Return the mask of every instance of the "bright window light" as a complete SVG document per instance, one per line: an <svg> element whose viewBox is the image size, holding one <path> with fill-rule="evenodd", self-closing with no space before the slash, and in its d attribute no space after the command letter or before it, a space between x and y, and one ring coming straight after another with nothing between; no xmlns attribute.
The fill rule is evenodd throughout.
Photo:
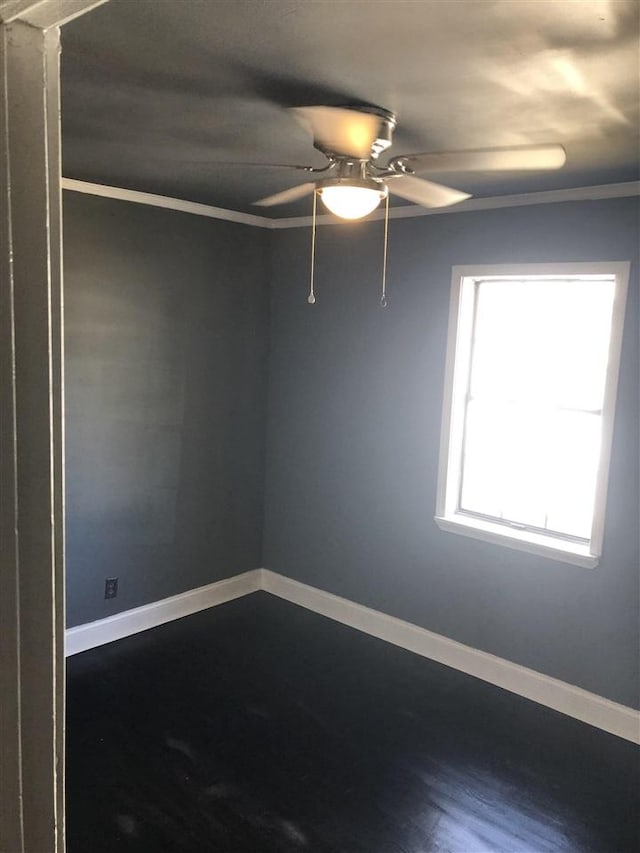
<svg viewBox="0 0 640 853"><path fill-rule="evenodd" d="M447 372L436 521L443 529L594 567L601 552L608 469L628 264L615 263L454 269Z"/></svg>

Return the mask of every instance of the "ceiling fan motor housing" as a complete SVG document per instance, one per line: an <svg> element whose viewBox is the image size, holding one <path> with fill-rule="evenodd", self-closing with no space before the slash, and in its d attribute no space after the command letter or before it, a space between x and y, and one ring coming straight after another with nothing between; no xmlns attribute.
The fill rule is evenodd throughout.
<svg viewBox="0 0 640 853"><path fill-rule="evenodd" d="M377 159L392 143L393 132L397 123L395 113L380 107L355 105L346 105L342 108L374 116L378 119L379 124L376 138L371 143L370 159ZM330 158L339 158L345 156L331 149L323 140L314 137L314 147Z"/></svg>
<svg viewBox="0 0 640 853"><path fill-rule="evenodd" d="M372 159L375 159L388 148L391 146L393 133L396 127L396 117L394 113L379 107L367 107L360 110L369 113L379 118L380 124L377 138L373 141L371 155Z"/></svg>

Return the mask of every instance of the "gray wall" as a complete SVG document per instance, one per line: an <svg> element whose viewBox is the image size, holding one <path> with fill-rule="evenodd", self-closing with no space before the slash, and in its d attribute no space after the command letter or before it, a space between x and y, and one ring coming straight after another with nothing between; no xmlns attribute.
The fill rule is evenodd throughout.
<svg viewBox="0 0 640 853"><path fill-rule="evenodd" d="M262 565L630 705L638 705L638 332L637 201L625 200L544 206L391 221L388 309L378 308L382 241L381 222L319 229L316 306L306 305L309 253L308 229L272 232L157 209L69 193L65 195L65 264L68 625L89 621ZM633 259L623 349L603 559L592 571L444 533L433 523L451 265L455 263ZM263 507L268 333L270 324L267 496ZM118 599L103 600L104 577L120 576ZM268 295L271 244L271 307Z"/></svg>
<svg viewBox="0 0 640 853"><path fill-rule="evenodd" d="M315 307L306 305L310 238L306 228L274 233L264 566L630 705L638 705L638 265L638 208L636 199L581 203L560 204L392 221L390 227L389 308L378 308L382 247L382 223L320 228L318 235ZM451 266L455 264L587 260L633 260L624 337L603 558L597 570L588 570L439 531L434 522L441 409Z"/></svg>
<svg viewBox="0 0 640 853"><path fill-rule="evenodd" d="M68 625L86 622L260 566L262 530L268 315L267 234L262 230L134 204L68 193L64 200L66 366L67 603ZM104 578L119 576L119 595L114 601L104 601Z"/></svg>

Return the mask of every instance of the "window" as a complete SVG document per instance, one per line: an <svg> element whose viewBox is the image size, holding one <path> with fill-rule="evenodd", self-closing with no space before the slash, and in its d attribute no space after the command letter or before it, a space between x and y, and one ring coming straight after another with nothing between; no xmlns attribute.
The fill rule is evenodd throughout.
<svg viewBox="0 0 640 853"><path fill-rule="evenodd" d="M617 263L455 267L453 273L436 521L442 529L589 567L596 566L601 552L616 389L629 263Z"/></svg>

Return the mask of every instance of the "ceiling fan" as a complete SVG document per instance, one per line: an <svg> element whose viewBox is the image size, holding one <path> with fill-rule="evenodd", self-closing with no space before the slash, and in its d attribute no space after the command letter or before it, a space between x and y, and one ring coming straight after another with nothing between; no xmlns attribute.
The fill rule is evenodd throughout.
<svg viewBox="0 0 640 853"><path fill-rule="evenodd" d="M381 108L364 106L348 107L311 106L291 108L295 118L313 134L313 146L325 155L328 163L320 168L298 165L285 167L323 176L316 180L298 185L254 202L258 206L268 207L291 202L316 192L329 211L344 219L360 219L373 211L390 193L428 208L451 206L470 197L468 193L417 177L416 173L481 171L544 170L561 168L567 159L562 145L553 144L432 153L407 154L393 157L384 165L378 165L378 157L391 146L396 120L395 114Z"/></svg>

